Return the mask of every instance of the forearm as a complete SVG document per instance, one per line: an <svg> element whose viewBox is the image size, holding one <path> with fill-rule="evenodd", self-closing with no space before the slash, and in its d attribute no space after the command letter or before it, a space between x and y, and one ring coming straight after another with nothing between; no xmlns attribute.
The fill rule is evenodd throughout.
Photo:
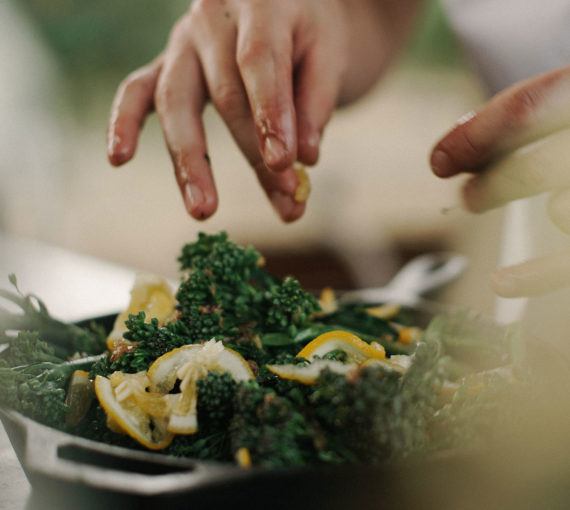
<svg viewBox="0 0 570 510"><path fill-rule="evenodd" d="M338 104L343 105L353 102L363 95L374 85L408 38L423 0L344 0L350 22L350 60Z"/></svg>

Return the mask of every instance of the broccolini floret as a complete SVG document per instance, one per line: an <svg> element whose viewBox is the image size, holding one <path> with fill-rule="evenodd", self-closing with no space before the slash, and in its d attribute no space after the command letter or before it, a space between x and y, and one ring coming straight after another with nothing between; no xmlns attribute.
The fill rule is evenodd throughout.
<svg viewBox="0 0 570 510"><path fill-rule="evenodd" d="M182 269L188 272L180 286L177 295L181 320L187 324L194 341L207 340L214 337L235 339L253 332L276 332L281 331L294 334L297 328L307 323L312 313L318 310L318 303L312 295L303 290L297 280L290 277L281 282L271 276L261 268L262 257L253 247L241 247L229 241L225 232L217 235L200 234L197 242L184 246L180 260Z"/></svg>
<svg viewBox="0 0 570 510"><path fill-rule="evenodd" d="M164 326L160 326L156 317L147 322L145 312L140 312L135 315L130 315L126 322L127 330L123 337L129 342L120 347L106 359L97 364L92 370L93 374L107 375L115 371L121 371L129 373L134 373L148 369L149 365L157 358L170 351L181 346L192 343L188 330L184 322L177 321L169 323Z"/></svg>
<svg viewBox="0 0 570 510"><path fill-rule="evenodd" d="M0 296L16 304L24 313L14 315L0 308L0 406L17 410L43 423L98 441L133 448L144 448L128 436L109 430L106 415L96 399L78 424L65 419L68 411L65 397L70 376L75 369L91 370L91 378L119 371L129 373L145 371L156 359L175 348L215 338L244 357L256 379L237 383L229 373L211 372L197 380L197 405L198 433L177 436L163 452L171 455L232 462L237 451L247 450L255 466L276 467L348 463L379 463L439 449L476 444L489 438L507 414L515 415L505 403L511 400L513 381L492 372L499 366L512 362L510 333L488 322L462 313L434 319L418 345L398 342L398 330L406 321L402 312L389 321L369 314L366 305L340 305L334 313L320 315L318 302L294 278L276 279L264 270L262 257L254 248L237 246L223 233L215 235L200 234L197 241L185 246L179 259L184 276L177 293L177 315L165 325L142 312L128 317L124 338L114 344L114 350L98 357L65 362L76 353L96 353L105 351L103 336L74 325L63 324L49 316L44 304L35 297L0 290ZM390 362L357 367L346 351L334 349L321 357L346 364L347 376L324 370L313 385L278 377L267 368L267 364L306 364L310 361L296 356L305 344L323 333L338 329L353 332L365 341L382 343L388 354L413 354L411 365L403 374L390 369ZM451 397L441 399L444 382L452 385ZM483 371L489 372L473 384L470 377Z"/></svg>
<svg viewBox="0 0 570 510"><path fill-rule="evenodd" d="M236 452L241 448L247 448L255 465L270 467L283 467L300 466L308 464L315 458L314 432L310 423L301 411L286 397L279 396L272 390L265 388L254 382L246 382L239 385L236 395L235 404L235 414L230 426L232 451Z"/></svg>
<svg viewBox="0 0 570 510"><path fill-rule="evenodd" d="M227 430L230 421L234 413L234 403L237 386L237 384L229 373L217 373L211 372L204 378L199 380L197 384L198 392L197 409L199 426L210 431L223 431Z"/></svg>
<svg viewBox="0 0 570 510"><path fill-rule="evenodd" d="M316 299L305 291L297 280L291 277L287 277L281 283L271 286L266 292L264 297L267 303L267 309L264 315L264 331L284 331L293 336L298 332L298 328L307 324L312 315L320 309Z"/></svg>
<svg viewBox="0 0 570 510"><path fill-rule="evenodd" d="M21 331L38 332L42 340L50 345L57 357L69 357L76 353L97 354L103 351L105 347L105 338L98 331L86 329L73 324L64 323L54 318L50 315L46 306L37 296L21 294L17 286L16 276L10 275L10 282L17 292L0 289L0 297L12 303L20 309L20 313L14 313L0 307L0 344L6 342L9 331Z"/></svg>
<svg viewBox="0 0 570 510"><path fill-rule="evenodd" d="M7 339L7 348L0 353L0 360L3 360L8 366L13 367L40 362L62 362L63 360L55 355L55 349L50 345L42 340L37 332L23 331L19 331L16 337L11 337Z"/></svg>
<svg viewBox="0 0 570 510"><path fill-rule="evenodd" d="M20 412L44 424L63 429L67 410L65 402L67 385L69 378L78 365L73 363L62 363L58 364L46 362L11 368L0 367L0 382L2 390L0 394L0 405Z"/></svg>

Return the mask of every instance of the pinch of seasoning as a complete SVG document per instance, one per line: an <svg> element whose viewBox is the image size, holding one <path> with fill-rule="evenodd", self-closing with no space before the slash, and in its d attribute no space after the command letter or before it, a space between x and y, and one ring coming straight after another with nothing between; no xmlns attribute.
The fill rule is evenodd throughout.
<svg viewBox="0 0 570 510"><path fill-rule="evenodd" d="M252 467L251 455L248 448L242 447L236 451L235 458L238 465L242 468L247 469Z"/></svg>
<svg viewBox="0 0 570 510"><path fill-rule="evenodd" d="M298 184L297 188L295 192L294 199L297 203L303 203L307 201L310 195L311 191L311 186L309 178L304 166L298 163L294 163L293 169L296 175L298 180Z"/></svg>

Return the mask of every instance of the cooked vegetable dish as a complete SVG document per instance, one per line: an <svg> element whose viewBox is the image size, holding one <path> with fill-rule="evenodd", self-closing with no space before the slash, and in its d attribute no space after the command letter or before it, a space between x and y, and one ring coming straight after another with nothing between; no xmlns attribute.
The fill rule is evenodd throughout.
<svg viewBox="0 0 570 510"><path fill-rule="evenodd" d="M520 346L515 333L464 311L436 317L424 331L416 326L414 312L389 303L339 305L332 290L326 288L318 299L303 289L295 278L277 279L264 269L264 258L252 247L237 246L222 233L215 235L200 234L195 242L185 245L180 256L181 282L175 294L164 279L147 275L137 277L128 308L118 316L111 333L95 325L85 328L56 321L38 298L20 294L15 277L10 278L15 290L0 290L0 297L21 309L16 313L0 307L0 406L17 411L48 426L100 442L172 455L234 463L246 468L252 466L275 467L387 462L452 448L484 446L501 423L513 417L512 402L525 391L525 373L519 362Z"/></svg>

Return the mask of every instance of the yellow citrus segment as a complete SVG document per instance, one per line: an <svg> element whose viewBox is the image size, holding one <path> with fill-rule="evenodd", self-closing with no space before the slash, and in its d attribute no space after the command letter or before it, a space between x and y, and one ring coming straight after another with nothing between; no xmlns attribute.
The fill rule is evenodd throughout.
<svg viewBox="0 0 570 510"><path fill-rule="evenodd" d="M337 361L329 360L317 360L307 365L294 365L290 364L284 365L267 365L267 368L274 374L283 379L295 381L307 385L314 384L323 370L327 369L335 373L346 375L358 368L358 365L353 363L345 364Z"/></svg>
<svg viewBox="0 0 570 510"><path fill-rule="evenodd" d="M171 410L167 428L169 432L180 434L193 434L198 431L197 414L197 382L211 372L229 373L237 382L253 379L254 375L247 361L238 353L223 346L222 342L211 340L203 344L188 345L173 350L160 357L150 366L147 374L151 390L163 393L169 393L175 386L177 381L180 381L180 393L172 396Z"/></svg>
<svg viewBox="0 0 570 510"><path fill-rule="evenodd" d="M144 311L148 320L156 317L161 325L172 318L175 310L176 301L173 293L167 281L159 276L147 274L141 274L136 277L134 285L131 291L131 299L128 308L119 315L115 321L114 327L107 340L107 346L109 350L113 350L121 339L126 331L125 321L127 320L130 314L134 314Z"/></svg>
<svg viewBox="0 0 570 510"><path fill-rule="evenodd" d="M237 382L253 379L254 375L248 362L238 353L225 347L219 342L210 341L203 344L193 344L174 349L155 360L150 366L147 374L153 389L169 392L177 381L177 371L183 366L189 363L203 369L202 377L206 375L209 371L230 373Z"/></svg>
<svg viewBox="0 0 570 510"><path fill-rule="evenodd" d="M405 373L406 373L411 364L411 356L405 355L394 355L387 359L370 359L364 362L360 367L381 367L388 371L393 371L403 375Z"/></svg>
<svg viewBox="0 0 570 510"><path fill-rule="evenodd" d="M170 443L174 436L166 430L166 424L165 420L153 417L142 410L134 399L126 398L121 402L117 397L116 392L110 379L97 375L94 386L96 395L110 422L114 428L118 428L147 448L153 450L165 449ZM117 386L117 389L121 385L124 381Z"/></svg>
<svg viewBox="0 0 570 510"><path fill-rule="evenodd" d="M350 360L359 363L371 358L374 359L385 359L386 355L385 351L381 345L377 343L371 344L366 343L354 334L344 331L339 330L325 333L317 337L304 347L296 356L311 360L317 357L321 357L334 350L341 350L347 353Z"/></svg>

